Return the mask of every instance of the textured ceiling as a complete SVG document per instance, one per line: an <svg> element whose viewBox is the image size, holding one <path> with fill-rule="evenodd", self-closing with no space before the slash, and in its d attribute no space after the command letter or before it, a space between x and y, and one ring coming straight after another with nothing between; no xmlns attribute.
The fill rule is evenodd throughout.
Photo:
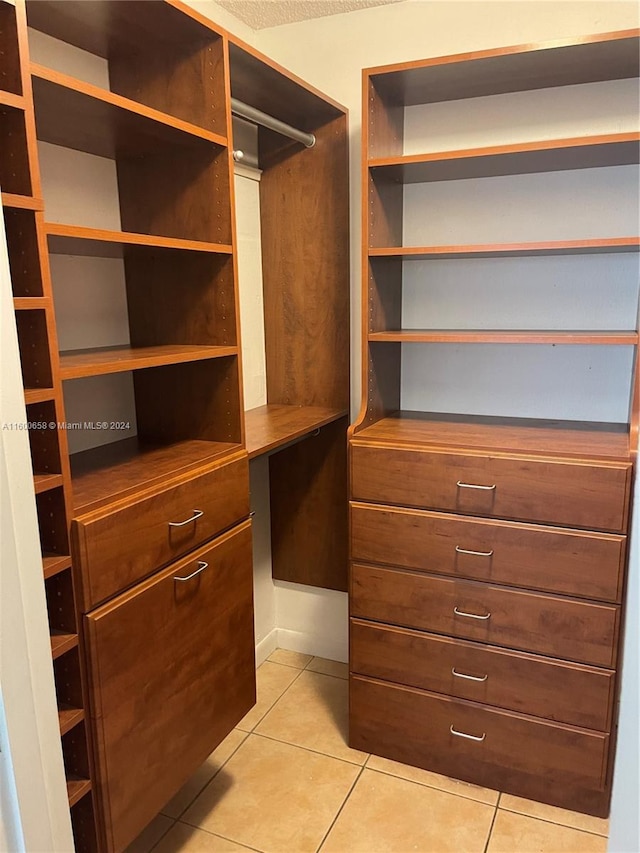
<svg viewBox="0 0 640 853"><path fill-rule="evenodd" d="M402 0L218 0L219 4L232 14L254 29L264 29L303 20L324 17L397 2L402 2Z"/></svg>

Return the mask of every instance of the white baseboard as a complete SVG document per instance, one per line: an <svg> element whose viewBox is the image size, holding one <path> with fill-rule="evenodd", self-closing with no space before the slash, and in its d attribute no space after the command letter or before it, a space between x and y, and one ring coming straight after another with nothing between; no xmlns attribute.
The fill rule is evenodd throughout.
<svg viewBox="0 0 640 853"><path fill-rule="evenodd" d="M274 627L261 641L256 644L255 653L256 663L256 667L260 666L278 646L278 630Z"/></svg>
<svg viewBox="0 0 640 853"><path fill-rule="evenodd" d="M288 629L277 629L277 644L278 648L286 649L345 663L348 658L348 650L342 638L318 634L302 632Z"/></svg>

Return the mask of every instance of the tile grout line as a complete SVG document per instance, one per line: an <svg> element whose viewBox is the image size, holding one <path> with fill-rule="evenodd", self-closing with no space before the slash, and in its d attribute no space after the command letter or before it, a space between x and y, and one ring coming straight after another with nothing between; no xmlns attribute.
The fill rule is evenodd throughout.
<svg viewBox="0 0 640 853"><path fill-rule="evenodd" d="M358 781L364 772L365 766L363 765L360 769L357 775L349 789L342 803L330 825L321 840L320 843L316 849L316 853L320 853L320 852L328 837L346 805Z"/></svg>
<svg viewBox="0 0 640 853"><path fill-rule="evenodd" d="M364 764L360 764L347 758L342 758L328 753L313 749L309 747L281 740L272 736L254 731L250 733L258 737L272 741L286 746L290 746L296 749L301 749L316 755L320 755L356 767L364 768L366 761L370 757L368 754Z"/></svg>
<svg viewBox="0 0 640 853"><path fill-rule="evenodd" d="M410 782L430 789L435 790L473 802L488 806L492 808L498 808L499 797L495 804L484 800L477 799L462 793L448 790L429 783L423 782L373 767L368 767L368 758L366 763L367 769L373 772ZM450 778L454 781L461 781L453 779L453 777L444 777ZM370 754L370 758L374 754Z"/></svg>
<svg viewBox="0 0 640 853"><path fill-rule="evenodd" d="M238 844L256 853L266 853L260 849L236 840L217 832L214 833L207 829L202 827L193 825L179 819L175 821L184 826L204 832L214 837L221 838L234 844Z"/></svg>
<svg viewBox="0 0 640 853"><path fill-rule="evenodd" d="M164 817L167 817L167 819L172 821L171 824L149 848L147 848L147 853L151 853L160 843L174 827L178 821L165 815L161 815ZM156 814L156 819L158 816Z"/></svg>
<svg viewBox="0 0 640 853"><path fill-rule="evenodd" d="M297 680L305 670L298 670L298 675L289 683L285 689L269 707L262 716L249 731L243 729L239 729L239 724L235 727L247 734L253 734L256 728L275 707ZM267 660L262 663L268 662L278 666L283 666L290 669L296 669L283 664L279 664Z"/></svg>
<svg viewBox="0 0 640 853"><path fill-rule="evenodd" d="M490 844L494 827L498 812L498 806L500 799L500 794L498 800L494 808L494 812L485 844L484 848L483 853L488 853L488 849Z"/></svg>
<svg viewBox="0 0 640 853"><path fill-rule="evenodd" d="M524 817L543 822L555 826L559 826L568 829L585 833L598 838L603 838L608 840L609 836L609 832L605 835L597 832L573 825L568 824L524 812L515 811L514 809L497 806L502 811L511 814L515 814Z"/></svg>

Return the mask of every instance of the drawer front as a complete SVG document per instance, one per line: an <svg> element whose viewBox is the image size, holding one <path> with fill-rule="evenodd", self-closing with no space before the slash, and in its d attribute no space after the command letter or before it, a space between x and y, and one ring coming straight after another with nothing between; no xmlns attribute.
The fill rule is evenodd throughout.
<svg viewBox="0 0 640 853"><path fill-rule="evenodd" d="M625 532L630 464L557 460L526 457L500 457L479 453L452 453L359 445L351 445L352 497L361 501L445 510L451 512L617 532Z"/></svg>
<svg viewBox="0 0 640 853"><path fill-rule="evenodd" d="M351 616L423 630L605 667L614 667L619 611L617 606L590 603L484 584L392 569L353 564L351 578Z"/></svg>
<svg viewBox="0 0 640 853"><path fill-rule="evenodd" d="M572 725L609 732L613 700L614 672L560 661L405 629L387 627L351 619L350 632L351 672L518 712Z"/></svg>
<svg viewBox="0 0 640 853"><path fill-rule="evenodd" d="M361 750L375 753L444 774L509 791L517 779L532 777L547 785L570 789L575 786L595 791L602 790L605 783L609 735L543 721L450 698L353 676L350 682L351 734L350 745Z"/></svg>
<svg viewBox="0 0 640 853"><path fill-rule="evenodd" d="M209 539L249 515L248 461L246 456L211 468L207 471L191 477L114 510L101 509L73 520L73 532L83 576L84 609L88 610Z"/></svg>
<svg viewBox="0 0 640 853"><path fill-rule="evenodd" d="M255 681L252 588L252 554L250 522L246 522L195 553L165 569L85 617L85 634L90 663L90 686L95 727L98 774L107 827L111 828L110 850L124 850L255 702ZM189 580L179 581L201 568L205 562L209 566Z"/></svg>
<svg viewBox="0 0 640 853"><path fill-rule="evenodd" d="M359 561L381 563L481 580L609 601L620 601L623 575L626 536L583 532L458 516L441 513L351 503L351 530L352 558Z"/></svg>

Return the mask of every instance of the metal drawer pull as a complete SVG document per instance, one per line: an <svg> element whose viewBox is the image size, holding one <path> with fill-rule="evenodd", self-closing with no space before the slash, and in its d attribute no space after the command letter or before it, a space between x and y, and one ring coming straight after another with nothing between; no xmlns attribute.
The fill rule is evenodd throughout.
<svg viewBox="0 0 640 853"><path fill-rule="evenodd" d="M485 740L486 734L485 732L481 737L471 735L466 733L460 732L454 729L453 725L450 726L450 731L453 735L467 739L478 742L481 742Z"/></svg>
<svg viewBox="0 0 640 853"><path fill-rule="evenodd" d="M496 484L490 485L489 486L485 485L481 485L464 483L458 480L456 484L459 488L464 488L480 490L496 490Z"/></svg>
<svg viewBox="0 0 640 853"><path fill-rule="evenodd" d="M186 577L174 576L174 581L184 582L190 580L205 570L210 565L206 562L202 561L198 561L199 568L195 571L187 576Z"/></svg>
<svg viewBox="0 0 640 853"><path fill-rule="evenodd" d="M487 552L483 552L474 550L463 549L456 545L455 550L457 553L471 555L487 557L491 557L494 553L493 549Z"/></svg>
<svg viewBox="0 0 640 853"><path fill-rule="evenodd" d="M470 675L457 672L453 667L451 671L454 676L464 679L471 680L477 682L485 682L488 678L488 674L486 674L482 677L478 677Z"/></svg>
<svg viewBox="0 0 640 853"><path fill-rule="evenodd" d="M481 620L486 620L490 618L492 612L490 612L485 615L480 615L464 612L458 610L457 606L454 606L454 614L460 616Z"/></svg>
<svg viewBox="0 0 640 853"><path fill-rule="evenodd" d="M195 521L204 515L204 511L196 509L191 517L184 521L180 522L168 522L169 527L177 527L179 528L187 525Z"/></svg>

